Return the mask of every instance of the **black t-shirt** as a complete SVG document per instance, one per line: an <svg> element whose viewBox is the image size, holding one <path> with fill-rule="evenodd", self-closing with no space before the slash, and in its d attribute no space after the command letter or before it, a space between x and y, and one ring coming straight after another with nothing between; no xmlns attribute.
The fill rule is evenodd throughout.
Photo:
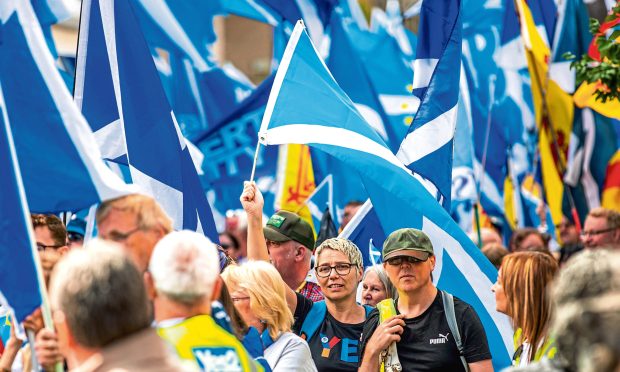
<svg viewBox="0 0 620 372"><path fill-rule="evenodd" d="M400 341L397 345L398 356L404 371L465 371L457 347L447 322L444 310L441 293L438 291L436 298L428 309L417 317L405 320L406 325ZM455 314L467 363L472 363L490 359L491 357L484 329L477 315L472 307L454 296ZM374 309L365 323L360 347L360 363L363 355L363 349L379 323L379 311Z"/></svg>
<svg viewBox="0 0 620 372"><path fill-rule="evenodd" d="M357 371L359 362L358 353L359 340L365 323L353 324L345 324L338 321L327 312L325 317L316 333L308 342L311 353L316 366L319 372L336 372ZM313 302L297 293L297 305L294 316L295 322L293 326L293 331L300 336L302 325L313 305Z"/></svg>

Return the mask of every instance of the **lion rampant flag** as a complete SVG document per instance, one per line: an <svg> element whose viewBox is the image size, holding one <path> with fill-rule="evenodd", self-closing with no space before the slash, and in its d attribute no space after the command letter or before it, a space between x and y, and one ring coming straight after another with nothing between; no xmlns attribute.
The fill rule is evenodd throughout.
<svg viewBox="0 0 620 372"><path fill-rule="evenodd" d="M291 144L286 145L281 145L279 150L278 173L279 188L276 199L277 200L276 209L281 209L294 212L298 214L314 228L311 212L306 204L307 199L312 193L316 187L310 151L308 145Z"/></svg>

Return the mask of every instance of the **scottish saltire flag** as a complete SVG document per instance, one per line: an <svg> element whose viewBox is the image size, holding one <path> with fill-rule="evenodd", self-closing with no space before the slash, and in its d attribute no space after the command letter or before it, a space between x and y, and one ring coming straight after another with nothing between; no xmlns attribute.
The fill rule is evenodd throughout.
<svg viewBox="0 0 620 372"><path fill-rule="evenodd" d="M407 132L419 105L419 99L411 94L411 82L410 77L413 72L409 58L401 52L396 38L387 32L383 27L373 32L361 29L349 19L344 18L337 9L332 15L330 26L330 50L326 63L339 85L355 103L367 122L373 126L388 144L395 153Z"/></svg>
<svg viewBox="0 0 620 372"><path fill-rule="evenodd" d="M373 208L372 203L369 198L358 210L354 216L339 235L339 237L348 239L355 243L362 253L364 268L382 262L382 250L383 244L388 234L385 233L382 226L377 212Z"/></svg>
<svg viewBox="0 0 620 372"><path fill-rule="evenodd" d="M457 82L459 82L461 59L461 34L462 28L460 0L427 1L422 4L416 56L414 67L413 94L420 98L420 106L407 135L401 144L397 157L410 169L432 182L438 191L438 199L446 209L450 211L453 141L456 124L457 108L459 91Z"/></svg>
<svg viewBox="0 0 620 372"><path fill-rule="evenodd" d="M108 169L102 160L91 131L72 99L56 67L30 3L26 1L3 1L0 52L0 82L3 92L6 111L11 127L29 207L31 211L44 213L81 210L106 199L114 198L135 190L130 188Z"/></svg>
<svg viewBox="0 0 620 372"><path fill-rule="evenodd" d="M303 19L308 26L308 31L313 41L318 44L323 42L326 32L326 27L329 22L332 12L339 1L337 0L260 0L260 2L266 5L278 14L284 20L291 24L295 24L298 20Z"/></svg>
<svg viewBox="0 0 620 372"><path fill-rule="evenodd" d="M52 36L51 26L70 18L71 14L64 0L30 0L36 17L37 18L49 49L55 59L59 56Z"/></svg>
<svg viewBox="0 0 620 372"><path fill-rule="evenodd" d="M213 17L221 11L219 1L207 1L189 0L183 1L161 0L133 0L132 4L136 18L139 22L142 33L151 48L159 48L173 52L179 52L189 59L197 70L203 72L213 65L209 60L210 53L209 46L217 40L213 25Z"/></svg>
<svg viewBox="0 0 620 372"><path fill-rule="evenodd" d="M228 210L234 210L242 208L239 201L239 185L249 178L249 169L251 169L257 142L256 133L260 127L260 121L263 115L274 76L270 76L257 87L239 106L231 115L196 139L195 142L207 160L203 163L204 179L212 207L224 216ZM278 147L260 148L257 161L256 176L257 185L263 193L265 198L265 214L269 215L273 214L277 190L275 176L277 171Z"/></svg>
<svg viewBox="0 0 620 372"><path fill-rule="evenodd" d="M305 205L308 209L312 217L312 221L315 232L319 232L324 213L328 210L331 211L332 216L334 214L333 195L333 174L328 174L316 187L304 202Z"/></svg>
<svg viewBox="0 0 620 372"><path fill-rule="evenodd" d="M303 27L303 23L299 21L294 30L277 73L259 133L259 139L265 146L292 143L308 144L337 158L359 173L384 231L389 232L405 227L412 227L424 230L432 241L437 259L435 281L440 288L445 289L472 305L480 317L485 329L493 357L494 367L498 370L510 364L513 346L512 331L508 318L495 310L495 300L490 288L497 277L497 271L446 212L392 152L376 132L367 124L350 99L339 87L318 55Z"/></svg>
<svg viewBox="0 0 620 372"><path fill-rule="evenodd" d="M2 94L2 86L0 86L0 167L2 174L0 181L0 217L3 222L0 226L0 302L3 306L8 305L13 311L18 322L22 321L42 304L41 290L39 286L39 273L36 268L37 260L34 238L31 227L30 214L27 203L14 144ZM3 22L10 13L4 13L8 8L0 8L0 16ZM31 6L22 0L20 6L27 7ZM13 10L11 18L15 21L16 14ZM3 24L2 30L6 29Z"/></svg>
<svg viewBox="0 0 620 372"><path fill-rule="evenodd" d="M458 107L456 125L454 139L454 151L452 175L451 206L450 213L457 224L466 232L472 231L474 218L474 205L477 201L478 189L474 171L474 155L472 131L471 102L469 94L469 89L463 69L460 78Z"/></svg>
<svg viewBox="0 0 620 372"><path fill-rule="evenodd" d="M382 107L377 93L372 85L360 56L357 51L352 40L345 29L344 21L338 13L334 11L330 25L330 44L329 55L326 62L331 72L341 88L348 94L355 104L358 110L369 124L379 133L383 140L394 145L394 151L399 141L397 135L391 126L389 120ZM356 27L352 23L350 27Z"/></svg>
<svg viewBox="0 0 620 372"><path fill-rule="evenodd" d="M215 242L218 238L210 207L193 162L186 141L181 132L166 97L148 47L143 37L131 2L110 0L100 1L83 1L78 54L85 57L79 61L76 79L76 97L96 134L105 140L99 143L105 146L107 140L117 152L107 158L129 165L133 183L140 185L144 191L156 199L173 220L175 229L187 229L202 232Z"/></svg>

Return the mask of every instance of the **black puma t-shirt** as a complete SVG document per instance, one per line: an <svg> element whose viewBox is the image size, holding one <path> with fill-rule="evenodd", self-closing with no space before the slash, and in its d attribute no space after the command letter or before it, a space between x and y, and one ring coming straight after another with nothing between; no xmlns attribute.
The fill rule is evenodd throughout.
<svg viewBox="0 0 620 372"><path fill-rule="evenodd" d="M447 322L442 299L441 292L438 291L435 299L429 308L423 313L417 317L405 320L406 325L400 341L397 345L398 356L404 371L465 371L457 347ZM455 314L464 350L464 356L467 363L472 363L490 359L491 357L484 328L473 308L468 304L454 297ZM360 345L359 359L361 363L366 343L373 333L379 323L379 312L375 309L370 314L365 324Z"/></svg>
<svg viewBox="0 0 620 372"><path fill-rule="evenodd" d="M308 342L311 353L316 366L319 372L338 372L357 371L359 359L358 355L359 349L359 341L365 322L357 324L345 324L338 321L327 312L325 317L316 333ZM293 326L293 331L300 336L302 325L313 305L311 301L297 293L297 305L294 316L295 322Z"/></svg>

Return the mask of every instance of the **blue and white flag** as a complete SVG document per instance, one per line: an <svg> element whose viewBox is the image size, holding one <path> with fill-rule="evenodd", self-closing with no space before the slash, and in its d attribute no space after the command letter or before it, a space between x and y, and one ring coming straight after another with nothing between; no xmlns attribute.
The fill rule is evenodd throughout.
<svg viewBox="0 0 620 372"><path fill-rule="evenodd" d="M407 135L400 146L397 156L410 169L431 181L438 190L438 199L446 209L450 210L453 143L458 107L459 90L458 85L460 73L462 39L461 0L435 0L422 3L416 58L414 62L413 94L420 98L420 106Z"/></svg>
<svg viewBox="0 0 620 372"><path fill-rule="evenodd" d="M311 214L313 221L314 231L319 232L324 213L328 210L333 217L333 219L336 223L334 204L333 203L333 174L328 174L316 187L310 196L306 200L304 203L308 208Z"/></svg>
<svg viewBox="0 0 620 372"><path fill-rule="evenodd" d="M260 84L240 105L233 113L216 126L212 127L194 142L207 158L203 165L205 186L209 191L209 200L212 206L221 215L225 215L228 210L236 210L242 208L239 199L239 188L249 177L255 151L258 142L255 134L259 128L273 81L273 74ZM275 178L277 165L278 149L274 148L261 148L258 155L256 171L256 179L257 185L265 196L265 213L269 215L274 212L275 195L276 191Z"/></svg>
<svg viewBox="0 0 620 372"><path fill-rule="evenodd" d="M26 1L2 1L1 11L0 76L7 116L12 129L15 146L18 157L29 207L32 212L46 213L81 210L101 201L123 195L136 189L130 188L108 169L102 160L90 128L74 103L56 67L30 3Z"/></svg>
<svg viewBox="0 0 620 372"><path fill-rule="evenodd" d="M121 163L128 163L133 182L158 201L171 218L175 229L186 229L202 232L215 242L218 238L211 211L187 145L168 102L147 44L143 37L134 13L133 2L108 0L83 1L78 55L82 56L78 62L76 81L76 99L80 102L84 113L100 138L105 138L117 151L107 158L113 160L119 158ZM102 140L100 144L105 145L106 140Z"/></svg>
<svg viewBox="0 0 620 372"><path fill-rule="evenodd" d="M0 179L0 218L3 222L0 226L0 303L8 305L14 312L17 322L21 322L42 304L41 290L39 286L38 275L36 264L37 257L26 198L22 182L19 166L2 95L2 89L0 86L0 168L2 172ZM4 20L5 14L0 14Z"/></svg>
<svg viewBox="0 0 620 372"><path fill-rule="evenodd" d="M494 367L498 370L510 364L513 346L513 330L507 317L497 312L494 296L490 289L497 277L497 271L446 212L390 150L382 139L364 120L351 101L337 84L314 48L308 36L304 31L303 23L299 21L294 30L277 73L259 133L259 140L266 145L297 143L306 144L340 159L360 174L384 231L389 232L405 227L417 228L426 232L432 241L437 259L434 280L439 287L452 293L474 307L484 326L493 358Z"/></svg>
<svg viewBox="0 0 620 372"><path fill-rule="evenodd" d="M380 220L369 199L359 208L354 216L340 234L339 237L349 239L357 245L362 253L363 262L365 267L371 266L382 262L382 248L387 235L383 229Z"/></svg>

